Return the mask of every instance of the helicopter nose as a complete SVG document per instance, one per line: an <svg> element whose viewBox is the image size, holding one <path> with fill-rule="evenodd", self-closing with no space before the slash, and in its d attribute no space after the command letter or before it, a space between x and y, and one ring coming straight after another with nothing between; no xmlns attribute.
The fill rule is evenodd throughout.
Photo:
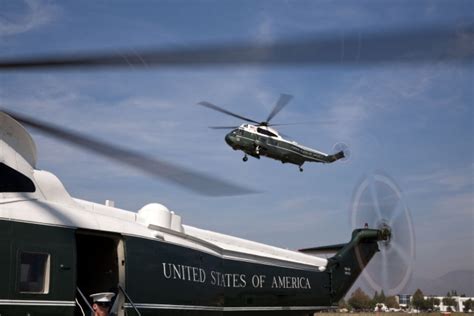
<svg viewBox="0 0 474 316"><path fill-rule="evenodd" d="M233 142L233 141L232 137L233 138L230 134L230 133L226 135L225 138L226 143L230 146L232 146Z"/></svg>

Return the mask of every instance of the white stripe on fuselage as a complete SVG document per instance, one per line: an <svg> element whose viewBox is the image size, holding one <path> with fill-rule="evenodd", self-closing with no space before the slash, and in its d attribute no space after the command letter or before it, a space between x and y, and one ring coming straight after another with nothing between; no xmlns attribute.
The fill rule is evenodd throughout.
<svg viewBox="0 0 474 316"><path fill-rule="evenodd" d="M304 154L290 149L278 146L273 145L266 143L265 146L273 147L278 149L287 151L304 157L309 159L318 161L323 162L325 162L325 160L310 156ZM328 155L326 154L307 147L302 146L298 144L293 143L283 139L284 138L279 138L274 140L278 141L282 141L292 146L295 146L302 149L303 150L307 151L327 157ZM251 141L255 141L254 139L246 137L242 135L237 135L239 136L234 136L237 137L242 138ZM270 137L262 134L254 133L252 134L258 134L258 136L264 137L267 139L274 139ZM250 133L252 132L248 131L246 131Z"/></svg>
<svg viewBox="0 0 474 316"><path fill-rule="evenodd" d="M209 306L187 305L158 304L137 303L133 305L139 309L160 309L183 310L213 311L235 312L244 311L269 311L298 310L318 310L329 309L332 307L326 306L266 306L252 307L248 306L236 307L228 306L230 307ZM127 308L133 308L132 305L127 303L125 306Z"/></svg>
<svg viewBox="0 0 474 316"><path fill-rule="evenodd" d="M75 302L73 301L63 301L41 300L10 300L0 299L0 305L12 305L33 306L75 306Z"/></svg>

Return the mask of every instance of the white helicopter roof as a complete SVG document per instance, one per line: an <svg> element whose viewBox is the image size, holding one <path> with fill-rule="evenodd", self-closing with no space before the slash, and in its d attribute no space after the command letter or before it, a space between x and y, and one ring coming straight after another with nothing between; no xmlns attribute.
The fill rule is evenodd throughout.
<svg viewBox="0 0 474 316"><path fill-rule="evenodd" d="M79 199L75 199L70 196L56 177L47 171L35 171L35 185L41 183L42 187L34 193L0 193L0 217L8 220L54 226L90 229L118 233L150 239L159 240L206 252L212 255L219 256L229 259L306 269L323 269L327 265L327 260L298 252L271 246L247 240L190 226L181 224L181 217L160 204L156 203L148 204L137 212L129 211Z"/></svg>
<svg viewBox="0 0 474 316"><path fill-rule="evenodd" d="M249 124L243 124L238 128L251 132L256 133L260 133L258 129L268 131L275 135L271 135L265 134L264 135L273 137L281 139L283 139L277 130L271 127L267 126L261 126Z"/></svg>

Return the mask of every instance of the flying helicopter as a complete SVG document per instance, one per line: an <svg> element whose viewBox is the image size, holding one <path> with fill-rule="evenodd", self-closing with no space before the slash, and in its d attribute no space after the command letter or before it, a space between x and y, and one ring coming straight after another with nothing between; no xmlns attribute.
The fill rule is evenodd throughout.
<svg viewBox="0 0 474 316"><path fill-rule="evenodd" d="M399 237L408 235L397 231L395 225L412 229L410 218L404 207L395 214L385 213L389 207L381 202L370 208L365 201L359 205L365 213L375 212L372 221L353 216L354 231L348 243L290 251L184 225L180 216L158 203L147 204L137 212L116 208L110 201L103 205L71 197L59 179L51 173L36 169L36 145L24 126L32 127L73 144L135 167L188 188L188 180L197 179L191 187L198 187L209 178L196 177L182 168L84 137L20 115L0 113L0 309L0 314L76 315L91 314L86 295L113 287L118 295L112 308L113 314L174 315L268 314L275 315L307 315L315 311L333 307L349 289L378 251L388 255L399 254L408 264L414 248L403 250L397 242ZM338 65L394 62L416 62L437 61L440 57L457 62L472 61L474 54L472 46L461 46L461 52L450 49L457 44L459 33L439 29L348 36L347 41L331 36L310 41L295 41L265 45L213 46L190 50L172 50L116 55L107 54L0 60L0 71L54 68L134 66L277 64L331 64ZM384 197L378 199L396 205L392 199L401 197L395 186L389 185L380 190L372 189L364 182L354 195L359 199L389 190L389 200ZM341 43L346 51L353 47L354 55L341 64ZM311 255L328 250L336 253L327 258ZM395 289L409 278L409 273L404 273ZM361 47L366 47L375 54L360 54ZM388 257L382 262L393 262ZM366 229L365 221L372 223ZM472 37L472 27L467 33Z"/></svg>
<svg viewBox="0 0 474 316"><path fill-rule="evenodd" d="M285 125L287 124L271 124L270 122L288 103L293 97L287 94L281 94L277 102L265 121L259 122L231 112L207 101L202 101L197 104L243 120L255 124L243 124L238 127L218 126L210 127L214 129L234 129L225 136L225 140L228 145L235 150L242 150L245 154L242 161L248 161L248 155L260 159L261 155L286 163L290 163L298 165L301 172L303 171L302 165L306 162L332 163L340 159L348 158L349 152L346 145L343 150L330 155L314 149L300 145L296 142L285 139L273 126Z"/></svg>

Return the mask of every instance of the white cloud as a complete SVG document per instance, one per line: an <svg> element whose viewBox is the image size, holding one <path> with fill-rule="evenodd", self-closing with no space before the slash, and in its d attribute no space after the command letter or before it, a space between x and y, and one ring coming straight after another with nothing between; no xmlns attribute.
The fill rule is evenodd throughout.
<svg viewBox="0 0 474 316"><path fill-rule="evenodd" d="M411 193L431 193L440 191L450 193L459 192L468 188L473 185L473 174L474 170L472 166L468 166L463 168L447 168L443 169L437 168L434 170L427 171L422 173L414 174L405 177L405 180L409 188Z"/></svg>
<svg viewBox="0 0 474 316"><path fill-rule="evenodd" d="M0 14L0 36L9 36L17 34L24 33L49 23L57 17L59 13L59 8L56 6L48 2L33 0L24 0L25 6L24 12L14 15Z"/></svg>
<svg viewBox="0 0 474 316"><path fill-rule="evenodd" d="M258 25L256 35L256 40L259 41L268 43L274 39L273 24L273 22L269 15L265 14L260 17L260 22Z"/></svg>
<svg viewBox="0 0 474 316"><path fill-rule="evenodd" d="M472 224L474 224L474 195L471 191L467 193L455 194L441 198L438 204L439 208L448 214L447 217L450 217L454 215L464 217L467 221L470 218Z"/></svg>
<svg viewBox="0 0 474 316"><path fill-rule="evenodd" d="M336 123L325 127L330 134L342 139L348 139L367 131L367 127L372 126L372 122L382 118L387 120L392 114L403 115L410 119L413 124L418 125L427 122L426 113L434 113L430 110L442 107L452 112L457 111L464 112L468 111L463 100L471 92L467 90L465 85L453 85L448 82L466 82L470 76L471 70L442 63L437 64L421 65L410 67L388 66L374 70L356 72L343 77L342 86L334 96L328 100L329 108L325 118ZM344 86L344 82L350 83Z"/></svg>
<svg viewBox="0 0 474 316"><path fill-rule="evenodd" d="M337 100L331 107L327 116L329 121L335 121L337 124L326 126L330 130L330 134L335 136L336 138L345 139L350 139L364 127L366 122L373 113L371 113L371 104L364 99L364 97L356 96L356 97Z"/></svg>

